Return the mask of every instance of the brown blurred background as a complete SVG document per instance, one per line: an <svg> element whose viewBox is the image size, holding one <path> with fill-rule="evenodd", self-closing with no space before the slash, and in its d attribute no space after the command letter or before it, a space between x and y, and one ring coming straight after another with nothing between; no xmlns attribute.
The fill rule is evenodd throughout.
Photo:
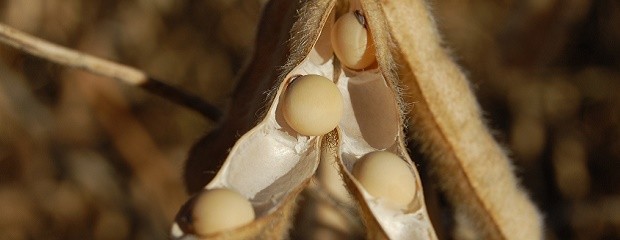
<svg viewBox="0 0 620 240"><path fill-rule="evenodd" d="M527 0L523 1L437 0L431 3L447 45L469 76L498 140L502 142L515 160L516 171L538 206L544 211L548 239L620 239L620 152L620 2L613 0ZM0 239L166 239L174 213L187 198L181 178L183 163L192 144L215 127L214 123L195 113L138 89L115 81L59 66L27 55L0 44ZM1 0L0 5L0 22L56 43L142 69L154 76L202 97L221 107L235 84L234 77L251 51L252 40L263 0L89 0Z"/></svg>

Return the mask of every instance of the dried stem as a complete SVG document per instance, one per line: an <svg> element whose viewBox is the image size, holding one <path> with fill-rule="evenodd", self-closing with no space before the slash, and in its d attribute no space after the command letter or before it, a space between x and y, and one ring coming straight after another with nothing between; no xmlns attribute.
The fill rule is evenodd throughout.
<svg viewBox="0 0 620 240"><path fill-rule="evenodd" d="M110 138L111 142L131 170L135 177L136 182L144 192L150 198L149 202L156 209L160 209L166 220L173 220L177 207L181 205L185 197L180 178L180 174L156 144L145 128L133 114L125 96L121 92L118 84L111 81L101 81L102 77L73 70L66 78L66 84L72 86L82 97L92 109L95 117ZM160 214L155 212L152 214Z"/></svg>
<svg viewBox="0 0 620 240"><path fill-rule="evenodd" d="M112 78L133 86L138 86L154 94L162 97L175 103L198 112L211 120L216 121L220 119L221 115L219 109L196 96L170 85L149 76L145 73L137 69L99 58L54 44L27 34L2 24L0 24L0 42L4 43L31 54L55 63L84 70L99 75Z"/></svg>

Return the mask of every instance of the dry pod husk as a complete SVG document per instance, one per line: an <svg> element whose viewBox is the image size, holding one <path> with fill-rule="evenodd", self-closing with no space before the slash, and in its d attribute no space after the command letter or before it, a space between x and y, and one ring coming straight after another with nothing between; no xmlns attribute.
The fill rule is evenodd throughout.
<svg viewBox="0 0 620 240"><path fill-rule="evenodd" d="M257 219L246 226L233 230L200 237L229 239L248 238L280 238L285 235L296 197L316 171L321 153L321 148L328 148L332 158L336 160L347 187L356 199L367 227L367 235L372 238L417 239L435 239L435 234L425 209L420 180L403 144L403 125L394 75L386 73L393 64L388 57L377 55L379 65L369 66L369 70L359 71L340 67L334 57L330 34L336 13L331 11L336 0L308 2L301 11L300 18L293 27L291 41L292 49L285 69L286 73L263 120L255 127L238 140L215 178L207 185L205 189L226 188L239 192L250 200L256 212ZM282 100L295 78L308 75L319 75L333 80L342 95L344 107L343 116L337 129L322 137L301 135L288 124L283 114ZM411 203L405 210L393 208L369 195L350 173L352 165L363 155L377 150L386 150L401 156L416 179L417 186L409 186L417 191ZM188 209L180 213L172 234L174 238L196 237L187 214ZM350 2L350 10L363 15L363 10L358 2ZM184 208L191 209L191 200ZM377 46L380 50L388 46Z"/></svg>
<svg viewBox="0 0 620 240"><path fill-rule="evenodd" d="M430 159L429 164L455 210L457 232L472 233L469 237L476 239L542 239L541 217L525 193L519 189L518 182L512 173L509 160L484 125L479 107L463 73L441 46L441 40L424 0L377 0L341 1L360 23L352 33L366 37L357 45L364 46L360 64L356 59L360 51L342 51L344 46L337 46L339 56L347 59L341 67L333 56L328 35L336 17L343 13L332 11L336 0L307 1L299 11L300 17L293 27L289 57L266 114L260 123L236 141L234 136L226 138L222 146L236 142L217 174L206 186L207 190L225 188L240 194L241 202L250 201L252 210L259 217L244 226L217 232L206 231L199 237L193 225L192 208L201 204L200 198L192 198L181 210L172 231L173 238L264 239L277 239L285 237L297 197L315 174L321 158L336 162L346 186L358 204L370 238L419 239L436 239L435 233L427 214L418 174L404 146L403 115L396 75L407 85L409 94L418 107L412 117L416 123L412 129L423 153ZM329 116L340 121L335 130L328 132L335 124L318 131L307 131L288 125L282 114L282 97L297 76L319 75L342 92L343 118ZM395 207L382 201L382 195L372 196L369 185L357 180L351 170L364 156L376 152L390 152L403 160L403 166L415 179L411 187L416 192ZM30 45L24 35L22 41L9 38L2 40L29 52L60 63L84 68L138 84L146 79L143 73L111 64L101 64L105 71L89 65L105 62L39 42ZM81 60L90 59L90 64L76 64L66 56L54 56L51 50L37 52L46 47ZM295 4L285 4L286 0L275 0L273 5L286 9L281 16L289 16ZM264 82L253 83L249 88L259 89L276 80L263 78ZM246 75L266 64L259 62L251 65ZM5 29L3 33L19 36L19 32ZM245 130L247 123L232 126ZM345 26L356 22L349 17ZM271 14L278 14L277 9L271 8ZM333 30L339 33L342 25Z"/></svg>
<svg viewBox="0 0 620 240"><path fill-rule="evenodd" d="M394 78L387 80L382 67L375 65L364 71L358 71L340 67L334 57L330 34L336 13L332 9L336 1L325 1L307 2L299 19L293 27L291 41L292 49L285 69L286 73L263 120L237 141L219 172L206 188L226 188L235 190L249 199L256 210L257 219L248 225L234 230L201 237L214 238L279 238L285 235L292 214L291 210L296 197L316 171L321 153L321 148L329 148L330 158L337 160L348 187L356 198L368 228L367 235L373 237L402 239L407 238L434 239L435 235L425 209L420 181L403 145L402 120ZM342 95L344 107L338 129L322 137L301 135L290 126L284 116L282 102L293 80L305 75L318 75L333 80ZM381 201L375 201L349 174L350 166L363 155L376 150L386 150L402 156L418 185L410 187L417 190L415 197L405 211L391 208ZM174 238L195 237L187 213L181 213L173 232ZM351 9L363 14L359 3L350 3ZM184 208L191 209L192 200ZM386 63L389 67L394 63Z"/></svg>
<svg viewBox="0 0 620 240"><path fill-rule="evenodd" d="M535 206L524 191L520 189L519 183L512 171L510 160L485 125L480 108L470 87L466 76L443 47L441 38L425 0L400 0L398 1L363 1L371 19L384 19L385 25L379 28L388 31L392 41L390 50L397 59L400 78L407 90L408 102L414 103L414 109L409 116L414 120L410 130L421 147L422 153L428 158L429 166L436 181L454 207L456 216L456 239L543 239L542 219ZM458 235L459 228L474 233L472 237Z"/></svg>
<svg viewBox="0 0 620 240"><path fill-rule="evenodd" d="M367 237L374 239L437 239L425 206L422 187L419 175L407 153L404 143L402 108L398 91L396 75L391 71L395 64L390 55L388 43L389 36L381 28L383 23L378 19L367 18L367 10L364 5L364 1L359 2L351 1L347 12L361 12L364 18L362 22L367 23L366 27L373 39L378 65L371 69L360 71L344 68L343 67L337 79L338 85L342 92L345 100L345 112L339 128L339 140L338 157L344 179L349 190L358 202L367 230ZM405 209L396 208L382 199L377 198L368 193L360 182L352 175L353 165L365 155L377 151L387 151L399 156L405 161L407 170L415 177L415 186L406 186L415 190L415 194L411 201Z"/></svg>
<svg viewBox="0 0 620 240"><path fill-rule="evenodd" d="M442 167L452 159L459 163L473 157L459 144L477 141L471 137L463 140L462 136L482 136L485 144L496 147L484 126L465 130L478 132L470 135L457 133L460 128L449 125L469 118L476 124L481 123L477 106L462 74L441 48L432 19L422 0L399 1L378 1L374 0L340 1L335 11L336 0L306 1L298 12L299 17L292 28L285 66L264 119L236 142L219 172L206 188L228 188L239 192L251 201L256 212L257 219L244 227L207 236L196 236L191 229L191 224L183 213L191 208L191 200L181 211L173 232L174 238L265 239L278 239L286 236L297 196L307 185L322 159L336 165L342 180L357 206L366 228L366 237L373 239L437 239L427 212L419 175L405 147L404 132L404 105L399 97L398 78L404 79L413 94L422 96L421 115L421 125L412 127L413 132L421 136L422 145L442 154L427 154ZM324 136L304 136L289 126L282 113L281 101L290 84L297 76L319 75L333 81L343 96L343 115L337 128ZM415 179L413 199L404 207L394 207L379 197L372 196L352 174L353 166L367 153L385 151L396 155L404 161L407 169ZM457 212L465 212L470 225L481 224L482 236L491 239L507 238L519 225L512 221L500 222L513 213L494 209L500 214L480 212L486 207L497 207L493 194L488 195L491 200L483 199L488 190L475 185L476 178L462 179L462 175L468 176L470 169L461 169L453 179L446 179L445 190L457 193L448 197L462 197L474 207L464 210L457 204ZM333 25L339 16L355 11L367 34L367 43L373 44L375 59L361 67L349 63L341 65L334 55L330 34ZM517 188L510 172L502 169L500 173L509 175L509 193L517 198L513 203L535 215L535 209ZM411 30L399 32L411 20L421 28L420 36L411 36ZM323 187L339 201L348 202L340 188ZM444 88L434 89L433 75L449 82ZM453 106L463 106L470 115L464 116ZM243 130L245 125L231 125L233 131ZM490 149L492 155L505 157L501 151ZM254 63L248 72L256 71L261 64ZM417 49L420 53L408 53L407 47ZM529 228L523 236L537 236L528 234L537 229ZM256 108L247 108L245 114L253 114ZM438 99L445 94L454 102ZM287 0L274 0L269 3L281 3ZM482 149L474 147L471 152L477 153ZM467 186L457 190L460 183ZM454 134L454 138L440 134ZM227 143L235 138L226 137ZM273 78L262 81L274 82Z"/></svg>
<svg viewBox="0 0 620 240"><path fill-rule="evenodd" d="M179 239L203 238L208 239L280 239L285 237L293 217L296 198L307 185L318 167L320 155L321 136L312 136L302 135L289 126L283 115L283 100L286 92L296 78L307 75L319 75L332 80L333 72L332 53L322 54L324 49L330 50L330 44L322 42L330 39L320 38L321 30L307 34L310 40L297 46L302 49L299 56L306 56L298 59L290 58L289 63L290 68L286 70L263 120L239 139L231 150L226 160L214 178L206 185L205 189L225 188L238 192L250 201L256 214L256 220L244 226L235 229L199 236L192 225L192 210L195 200L191 200L182 208L172 229L172 238ZM300 16L300 20L307 24L315 24L315 29L320 29L329 18L334 1L308 2L303 8L309 8L304 12L313 12L313 15Z"/></svg>

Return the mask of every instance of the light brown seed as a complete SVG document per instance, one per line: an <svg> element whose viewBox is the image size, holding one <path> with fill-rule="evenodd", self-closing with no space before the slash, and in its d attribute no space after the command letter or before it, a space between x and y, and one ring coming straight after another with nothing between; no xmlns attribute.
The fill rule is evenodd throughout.
<svg viewBox="0 0 620 240"><path fill-rule="evenodd" d="M338 125L343 113L343 102L341 93L333 82L323 76L317 75L306 75L295 78L286 91L282 104L284 118L291 128L302 135L315 136L323 135L334 129Z"/></svg>
<svg viewBox="0 0 620 240"><path fill-rule="evenodd" d="M195 232L199 235L208 235L222 231L234 229L240 227L253 221L255 217L253 208L250 202L237 192L227 189L214 189L203 192L196 201L192 214L192 219Z"/></svg>
<svg viewBox="0 0 620 240"><path fill-rule="evenodd" d="M405 161L395 154L384 151L376 151L365 155L355 163L352 173L355 177L372 196L385 200L390 206L402 209L406 209L409 204L413 199L416 191L416 180L414 176Z"/></svg>
<svg viewBox="0 0 620 240"><path fill-rule="evenodd" d="M356 16L352 11L341 16L336 22L332 29L331 39L335 54L342 63L347 67L353 69L363 69L368 67L376 61L374 44L368 31L360 20L364 18L359 12Z"/></svg>

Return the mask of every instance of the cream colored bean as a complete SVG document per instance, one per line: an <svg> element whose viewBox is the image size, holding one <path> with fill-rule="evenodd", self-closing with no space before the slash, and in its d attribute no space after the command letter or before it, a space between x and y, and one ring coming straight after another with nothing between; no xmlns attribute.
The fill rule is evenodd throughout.
<svg viewBox="0 0 620 240"><path fill-rule="evenodd" d="M343 102L341 93L333 82L326 78L319 75L305 75L297 78L288 86L282 104L282 111L285 119L291 128L302 135L315 136L323 135L334 129L338 125L343 113Z"/></svg>
<svg viewBox="0 0 620 240"><path fill-rule="evenodd" d="M231 230L240 227L253 221L255 217L253 208L250 202L237 192L227 189L214 189L203 192L197 199L192 212L192 219L195 232L199 235L207 235L227 230Z"/></svg>
<svg viewBox="0 0 620 240"><path fill-rule="evenodd" d="M335 54L342 63L347 67L353 69L363 69L368 67L376 61L374 44L370 35L366 28L360 21L363 17L360 11L356 11L356 13L350 12L343 15L338 19L332 29L331 39Z"/></svg>
<svg viewBox="0 0 620 240"><path fill-rule="evenodd" d="M365 155L355 163L352 172L354 176L371 195L384 200L393 207L401 209L406 209L409 204L413 199L416 191L416 180L407 163L398 156L392 153L384 151L376 151Z"/></svg>

